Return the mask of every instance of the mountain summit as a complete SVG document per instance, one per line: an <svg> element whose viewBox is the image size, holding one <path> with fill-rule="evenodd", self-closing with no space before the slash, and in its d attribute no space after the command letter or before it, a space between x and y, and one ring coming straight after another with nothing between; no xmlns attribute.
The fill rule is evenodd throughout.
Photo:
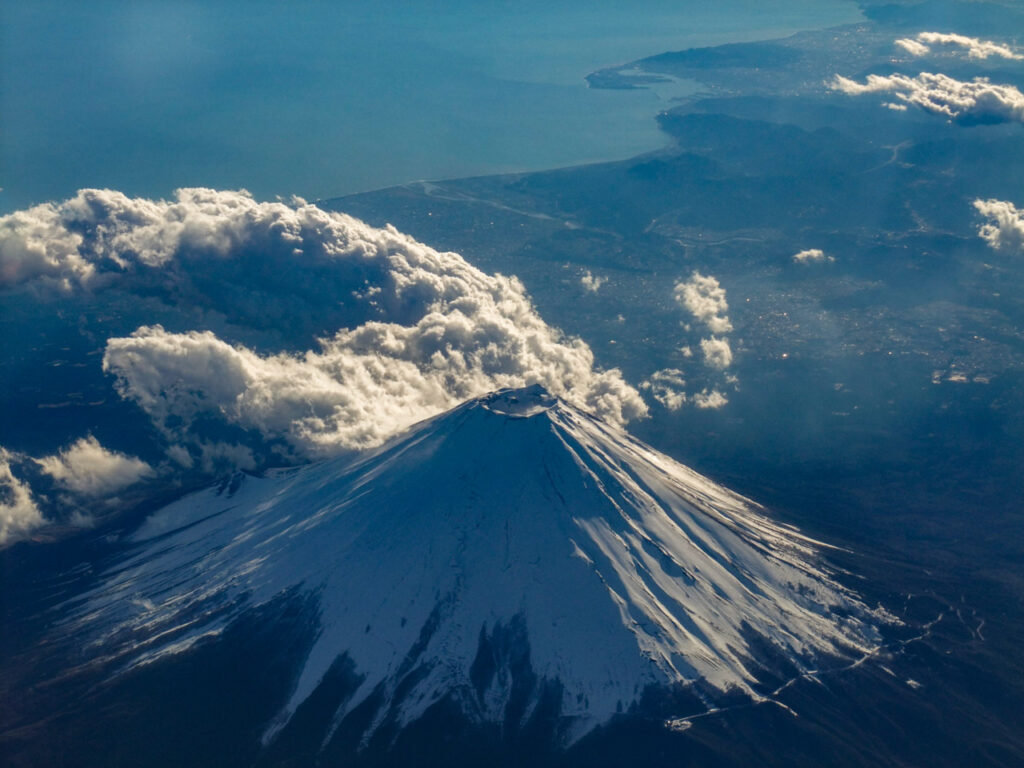
<svg viewBox="0 0 1024 768"><path fill-rule="evenodd" d="M250 477L186 497L153 514L134 534L131 548L80 602L70 625L95 640L105 657L120 659L119 672L178 657L219 639L235 621L282 596L313 602L316 630L298 653L292 690L263 729L263 745L271 746L313 705L322 709L316 738L321 745L355 729L363 745L383 728L395 733L441 705L457 709L468 721L515 731L542 715L557 720L557 739L565 746L618 714L634 710L652 689L682 691L709 703L719 696L759 696L759 680L800 674L825 657L861 656L878 642L871 612L818 563L818 543L770 519L753 503L536 387L495 392L430 419L371 453Z"/></svg>

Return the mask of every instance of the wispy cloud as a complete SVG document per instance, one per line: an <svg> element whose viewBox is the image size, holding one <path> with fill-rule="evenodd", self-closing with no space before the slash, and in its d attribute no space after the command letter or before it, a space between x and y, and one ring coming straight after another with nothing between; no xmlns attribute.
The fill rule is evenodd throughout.
<svg viewBox="0 0 1024 768"><path fill-rule="evenodd" d="M722 334L732 331L732 325L727 315L728 307L726 292L715 277L694 272L688 280L677 283L674 291L676 300L683 306L699 321L707 325L711 333Z"/></svg>

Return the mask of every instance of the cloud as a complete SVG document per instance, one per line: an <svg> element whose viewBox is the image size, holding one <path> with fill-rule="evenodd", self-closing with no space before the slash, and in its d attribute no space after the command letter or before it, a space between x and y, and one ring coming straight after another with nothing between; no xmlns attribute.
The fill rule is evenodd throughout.
<svg viewBox="0 0 1024 768"><path fill-rule="evenodd" d="M348 234L345 221L333 221L331 215L296 198L293 204L256 202L247 192L191 188L177 190L174 201L133 198L109 189L85 189L64 203L47 203L0 218L0 286L7 287L26 282L46 283L69 292L82 287L98 287L145 274L148 269L167 267L177 262L204 262L213 267L218 259L232 260L245 253L252 264L263 252L273 261L286 248L301 262L343 255ZM320 246L307 253L302 246Z"/></svg>
<svg viewBox="0 0 1024 768"><path fill-rule="evenodd" d="M678 281L674 289L675 298L696 320L704 324L713 336L699 340L704 366L711 371L710 378L724 385L736 385L737 381L734 376L722 374L733 364L733 353L727 334L734 330L728 315L728 304L725 290L714 276L694 272L687 281ZM653 374L643 385L656 399L671 410L677 410L687 401L701 408L718 408L729 402L716 390L712 390L717 396L710 394L707 388L697 395L687 396L683 390L686 383L676 369L668 369ZM693 356L693 349L688 346L679 348L679 353L688 358ZM671 375L678 375L676 380L672 380Z"/></svg>
<svg viewBox="0 0 1024 768"><path fill-rule="evenodd" d="M724 338L714 337L706 339L702 339L700 343L705 364L716 369L723 370L729 367L732 363L733 357L730 345L728 340Z"/></svg>
<svg viewBox="0 0 1024 768"><path fill-rule="evenodd" d="M115 493L141 480L154 476L155 472L151 466L140 459L106 449L92 435L80 439L68 448L55 455L36 460L43 472L51 477L60 487L82 496L97 497Z"/></svg>
<svg viewBox="0 0 1024 768"><path fill-rule="evenodd" d="M931 52L931 45L953 46L964 50L969 58L983 60L993 56L1014 60L1024 59L1024 55L1018 54L1010 47L990 41L985 41L975 38L953 33L924 32L917 34L916 39L905 38L894 41L913 56L922 56Z"/></svg>
<svg viewBox="0 0 1024 768"><path fill-rule="evenodd" d="M162 311L194 324L214 315L242 328L271 331L290 343L311 345L315 337L376 319L407 324L418 321L434 302L492 290L489 276L469 267L458 254L438 252L390 228L373 228L354 218L296 200L289 203L255 201L247 192L198 189L179 189L171 201L130 198L117 191L88 189L61 203L50 203L0 217L0 288L31 290L40 300L63 301L70 297L118 296L163 302Z"/></svg>
<svg viewBox="0 0 1024 768"><path fill-rule="evenodd" d="M805 249L793 255L794 262L801 264L815 263L816 262L834 261L834 256L828 256L820 249Z"/></svg>
<svg viewBox="0 0 1024 768"><path fill-rule="evenodd" d="M12 453L0 446L0 547L26 537L31 532L48 524L61 523L77 526L88 526L94 523L93 513L98 505L115 501L111 495L139 481L157 475L151 466L139 459L106 449L92 435L80 439L58 454L41 458ZM22 477L14 475L15 466Z"/></svg>
<svg viewBox="0 0 1024 768"><path fill-rule="evenodd" d="M617 370L598 370L589 346L547 325L536 312L518 279L478 271L457 254L437 251L389 227L379 228L301 201L262 203L243 191L181 189L172 200L140 200L112 190L82 190L73 198L0 217L0 288L30 292L39 301L118 301L115 318L136 311L141 320L156 301L162 326L126 324L106 344L103 368L116 376L119 393L142 407L172 445L164 447L176 466L257 465L266 447L245 441L257 436L292 458L373 446L414 422L495 388L537 383L618 425L645 415L648 406ZM110 336L107 326L90 331Z"/></svg>
<svg viewBox="0 0 1024 768"><path fill-rule="evenodd" d="M725 290L714 276L706 276L695 271L688 281L677 283L675 287L675 298L681 304L698 320L706 324L712 333L723 334L732 331L732 326L726 314L728 307Z"/></svg>
<svg viewBox="0 0 1024 768"><path fill-rule="evenodd" d="M595 277L588 269L581 278L581 283L586 290L592 292L597 292L601 286L607 282L608 278L606 277Z"/></svg>
<svg viewBox="0 0 1024 768"><path fill-rule="evenodd" d="M679 410L685 403L687 399L685 392L686 382L683 376L683 372L678 369L662 369L652 374L650 378L641 385L643 389L650 391L653 397L666 408L672 411Z"/></svg>
<svg viewBox="0 0 1024 768"><path fill-rule="evenodd" d="M724 407L728 402L727 397L721 392L715 389L709 390L706 389L701 392L694 395L693 398L694 403L698 408L705 409L718 409Z"/></svg>
<svg viewBox="0 0 1024 768"><path fill-rule="evenodd" d="M498 388L543 383L551 391L619 425L646 414L646 406L617 370L595 372L592 352L581 340L564 338L536 315L516 281L494 277L496 293L457 298L453 307L443 303L411 326L373 321L321 341L321 349L298 354L261 355L243 346L232 346L210 332L170 333L159 326L141 328L129 337L108 340L103 369L116 375L119 393L138 404L171 439L202 444L202 418L212 416L271 440L281 440L299 456L319 456L340 450L372 448L408 426L468 399Z"/></svg>
<svg viewBox="0 0 1024 768"><path fill-rule="evenodd" d="M977 199L973 204L977 211L983 216L994 221L982 225L979 229L979 234L993 249L1015 253L1024 253L1024 210L1017 209L1013 203L994 199L984 200Z"/></svg>
<svg viewBox="0 0 1024 768"><path fill-rule="evenodd" d="M903 103L916 106L929 113L942 115L958 122L972 124L977 123L1024 122L1024 95L1014 86L993 84L986 78L980 77L968 82L956 80L945 75L924 72L914 77L898 74L885 76L871 74L863 84L838 75L829 83L829 87L849 95L859 95L867 93L891 93Z"/></svg>
<svg viewBox="0 0 1024 768"><path fill-rule="evenodd" d="M44 524L45 520L33 497L29 486L14 476L11 467L12 453L0 447L0 546L8 544L25 537L28 533Z"/></svg>
<svg viewBox="0 0 1024 768"><path fill-rule="evenodd" d="M923 56L930 52L930 48L928 46L909 38L904 38L895 40L896 45L901 47L913 56Z"/></svg>

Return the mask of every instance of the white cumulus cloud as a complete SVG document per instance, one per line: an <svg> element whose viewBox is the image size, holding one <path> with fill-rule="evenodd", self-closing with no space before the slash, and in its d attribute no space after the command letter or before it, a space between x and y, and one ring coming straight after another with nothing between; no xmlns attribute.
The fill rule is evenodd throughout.
<svg viewBox="0 0 1024 768"><path fill-rule="evenodd" d="M979 234L993 249L1015 253L1024 253L1024 209L1018 209L1013 203L994 199L983 200L977 199L973 204L976 210L991 221L979 227Z"/></svg>
<svg viewBox="0 0 1024 768"><path fill-rule="evenodd" d="M43 516L35 501L28 485L14 476L11 467L12 454L5 449L0 448L0 546L14 542L45 523Z"/></svg>
<svg viewBox="0 0 1024 768"><path fill-rule="evenodd" d="M56 455L35 459L44 472L63 488L83 496L94 497L115 493L143 479L152 477L155 473L152 467L141 459L105 449L95 437L89 436L81 439Z"/></svg>
<svg viewBox="0 0 1024 768"><path fill-rule="evenodd" d="M885 76L872 74L862 84L837 74L829 84L829 88L851 95L871 93L891 93L902 103L915 106L927 112L944 116L952 120L967 123L1024 122L1024 94L1014 86L994 84L982 76L969 81L960 81L943 74L923 72L914 77L898 74Z"/></svg>
<svg viewBox="0 0 1024 768"><path fill-rule="evenodd" d="M727 335L734 329L728 315L728 303L725 290L714 276L693 272L689 279L677 282L674 288L675 299L699 322L703 324L713 335L701 339L699 343L705 370L705 380L708 376L723 386L736 385L736 377L724 373L733 363L732 347ZM710 391L718 393L718 397L712 396L707 388L694 395L687 395L683 389L686 383L679 372L674 369L665 369L654 374L644 383L644 387L661 403L671 410L678 410L685 403L689 402L700 408L719 408L728 402L716 389ZM682 346L679 351L683 357L693 357L694 351L690 346Z"/></svg>
<svg viewBox="0 0 1024 768"><path fill-rule="evenodd" d="M792 256L793 261L799 264L817 263L829 261L834 261L834 257L826 254L820 249L806 249L798 252Z"/></svg>
<svg viewBox="0 0 1024 768"><path fill-rule="evenodd" d="M608 278L595 276L587 269L581 278L581 283L586 290L592 292L597 292L603 284L607 282Z"/></svg>
<svg viewBox="0 0 1024 768"><path fill-rule="evenodd" d="M679 281L675 287L675 298L681 304L698 320L706 325L712 333L723 334L732 331L732 326L726 313L728 309L725 290L714 276L706 276L694 271L688 281Z"/></svg>
<svg viewBox="0 0 1024 768"><path fill-rule="evenodd" d="M961 50L967 54L969 58L983 60L993 56L1013 60L1024 59L1024 55L1018 53L1008 46L989 41L954 33L920 32L915 39L907 38L895 40L896 44L914 56L922 56L931 52L931 46L936 45L951 47Z"/></svg>
<svg viewBox="0 0 1024 768"><path fill-rule="evenodd" d="M702 339L700 343L705 364L712 368L723 370L727 368L732 364L733 356L728 339L717 337Z"/></svg>
<svg viewBox="0 0 1024 768"><path fill-rule="evenodd" d="M696 407L703 409L718 409L723 407L728 403L728 399L723 393L716 389L705 389L693 396L693 400Z"/></svg>

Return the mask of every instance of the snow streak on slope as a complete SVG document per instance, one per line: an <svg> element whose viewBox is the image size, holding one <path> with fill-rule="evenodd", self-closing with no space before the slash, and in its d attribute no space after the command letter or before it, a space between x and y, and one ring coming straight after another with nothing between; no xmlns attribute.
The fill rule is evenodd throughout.
<svg viewBox="0 0 1024 768"><path fill-rule="evenodd" d="M233 494L214 489L185 498L156 513L134 534L136 548L77 609L76 629L94 633L99 651L136 665L188 649L196 640L216 634L241 612L296 588L318 596L320 630L268 740L312 693L337 658L346 653L362 683L334 716L334 724L373 693L382 703L371 731L385 720L408 724L441 697L450 696L476 721L504 722L513 681L507 658L493 652L491 672L480 673L480 654L517 637L536 677L531 705L547 690L561 686L561 714L573 723L567 738L574 739L638 701L646 685L696 683L709 690L755 692L765 643L800 669L820 655L863 654L878 640L871 612L815 564L815 542L766 518L748 501L535 387L475 399L354 460L338 459L242 481Z"/></svg>

